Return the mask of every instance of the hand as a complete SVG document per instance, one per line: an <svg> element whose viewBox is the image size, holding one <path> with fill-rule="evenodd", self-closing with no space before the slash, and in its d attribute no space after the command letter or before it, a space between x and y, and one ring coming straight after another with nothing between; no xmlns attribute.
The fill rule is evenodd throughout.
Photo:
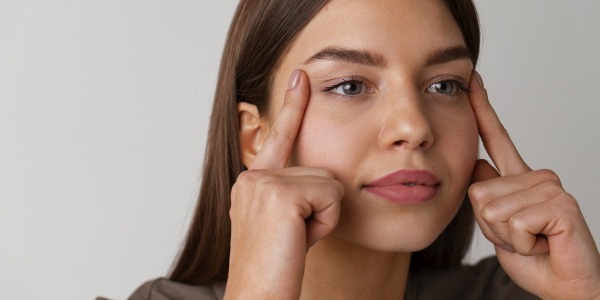
<svg viewBox="0 0 600 300"><path fill-rule="evenodd" d="M495 246L497 256L502 266L507 273L519 286L545 299L587 299L600 298L600 256L590 231L586 224L576 200L564 190L557 175L549 170L532 171L522 159L490 104L480 76L475 71L471 83L470 101L475 114L483 144L498 171L485 160L477 161L473 174L474 184L468 189L476 219L484 234Z"/></svg>
<svg viewBox="0 0 600 300"><path fill-rule="evenodd" d="M229 276L227 285L226 298L237 299L241 296L245 299L299 299L306 253L310 246L330 233L336 227L340 212L340 201L343 195L343 187L330 171L318 168L300 167L285 168L308 102L309 92L308 79L303 71L295 71L290 80L290 86L285 95L284 103L270 131L249 170L241 174L232 188L230 212L232 231Z"/></svg>

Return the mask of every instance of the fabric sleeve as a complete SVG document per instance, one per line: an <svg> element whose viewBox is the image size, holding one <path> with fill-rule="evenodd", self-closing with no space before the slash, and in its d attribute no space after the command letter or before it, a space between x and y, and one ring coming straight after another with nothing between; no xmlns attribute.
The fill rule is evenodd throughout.
<svg viewBox="0 0 600 300"><path fill-rule="evenodd" d="M188 285L172 281L165 278L160 278L148 281L143 284L137 289L133 293L127 300L187 300L191 299L206 300L220 300L223 298L224 290L224 284L217 283L199 286Z"/></svg>
<svg viewBox="0 0 600 300"><path fill-rule="evenodd" d="M494 256L482 260L475 265L469 266L462 266L455 268L443 270L420 270L410 274L406 292L406 299L414 300L443 299L455 299L474 300L479 299L502 300L507 299L522 300L539 299L538 297L524 290L514 283L501 267L496 257Z"/></svg>

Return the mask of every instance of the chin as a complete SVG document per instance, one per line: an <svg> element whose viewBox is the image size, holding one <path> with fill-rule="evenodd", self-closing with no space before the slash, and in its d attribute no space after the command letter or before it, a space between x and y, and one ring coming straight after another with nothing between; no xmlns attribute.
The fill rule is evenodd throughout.
<svg viewBox="0 0 600 300"><path fill-rule="evenodd" d="M400 252L404 253L420 251L431 245L443 231L447 224L427 224L430 226L422 226L417 228L399 227L395 224L386 227L377 226L377 231L362 230L358 231L354 230L344 230L343 227L333 233L335 236L348 242L374 251L383 252Z"/></svg>

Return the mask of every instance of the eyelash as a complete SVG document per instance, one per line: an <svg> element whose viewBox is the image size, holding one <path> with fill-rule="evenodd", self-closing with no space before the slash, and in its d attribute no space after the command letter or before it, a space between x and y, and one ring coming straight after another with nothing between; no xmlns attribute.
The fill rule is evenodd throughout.
<svg viewBox="0 0 600 300"><path fill-rule="evenodd" d="M358 84L364 87L365 83L365 80L360 78L351 77L349 80L344 78L340 81L330 86L326 87L321 90L322 92L334 94L336 96L345 98L349 98L359 96L357 95L348 95L340 94L332 92L334 90L346 84L351 83ZM437 93L443 96L455 96L470 92L470 89L466 83L462 79L455 77L443 80L434 83L428 86L426 90L428 90L432 85L442 83L451 83L455 85L458 90L453 94L449 94Z"/></svg>
<svg viewBox="0 0 600 300"><path fill-rule="evenodd" d="M360 84L364 89L365 85L365 80L360 78L352 77L349 79L343 78L339 81L336 83L328 87L326 87L321 90L322 92L334 94L336 96L344 97L346 98L355 97L358 95L345 95L332 92L334 90L346 84L351 83Z"/></svg>
<svg viewBox="0 0 600 300"><path fill-rule="evenodd" d="M439 81L428 86L427 89L433 85L436 84L449 82L455 84L458 90L455 94L447 95L449 96L453 96L460 95L464 93L468 93L470 92L470 88L469 87L463 80L456 77L451 78L447 79L440 81ZM442 95L446 95L441 93L440 93Z"/></svg>

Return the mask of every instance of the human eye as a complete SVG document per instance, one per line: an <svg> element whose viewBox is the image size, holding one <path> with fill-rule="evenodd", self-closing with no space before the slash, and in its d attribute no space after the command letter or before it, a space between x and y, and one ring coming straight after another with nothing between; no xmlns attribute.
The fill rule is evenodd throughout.
<svg viewBox="0 0 600 300"><path fill-rule="evenodd" d="M427 91L433 93L450 96L458 95L464 93L468 93L469 89L467 85L464 81L458 78L453 78L441 81L440 81L430 85L427 87Z"/></svg>
<svg viewBox="0 0 600 300"><path fill-rule="evenodd" d="M347 97L351 97L358 96L364 93L369 91L369 89L365 83L364 79L352 77L350 78L342 78L338 80L333 84L322 89L323 92L330 93L338 96Z"/></svg>

